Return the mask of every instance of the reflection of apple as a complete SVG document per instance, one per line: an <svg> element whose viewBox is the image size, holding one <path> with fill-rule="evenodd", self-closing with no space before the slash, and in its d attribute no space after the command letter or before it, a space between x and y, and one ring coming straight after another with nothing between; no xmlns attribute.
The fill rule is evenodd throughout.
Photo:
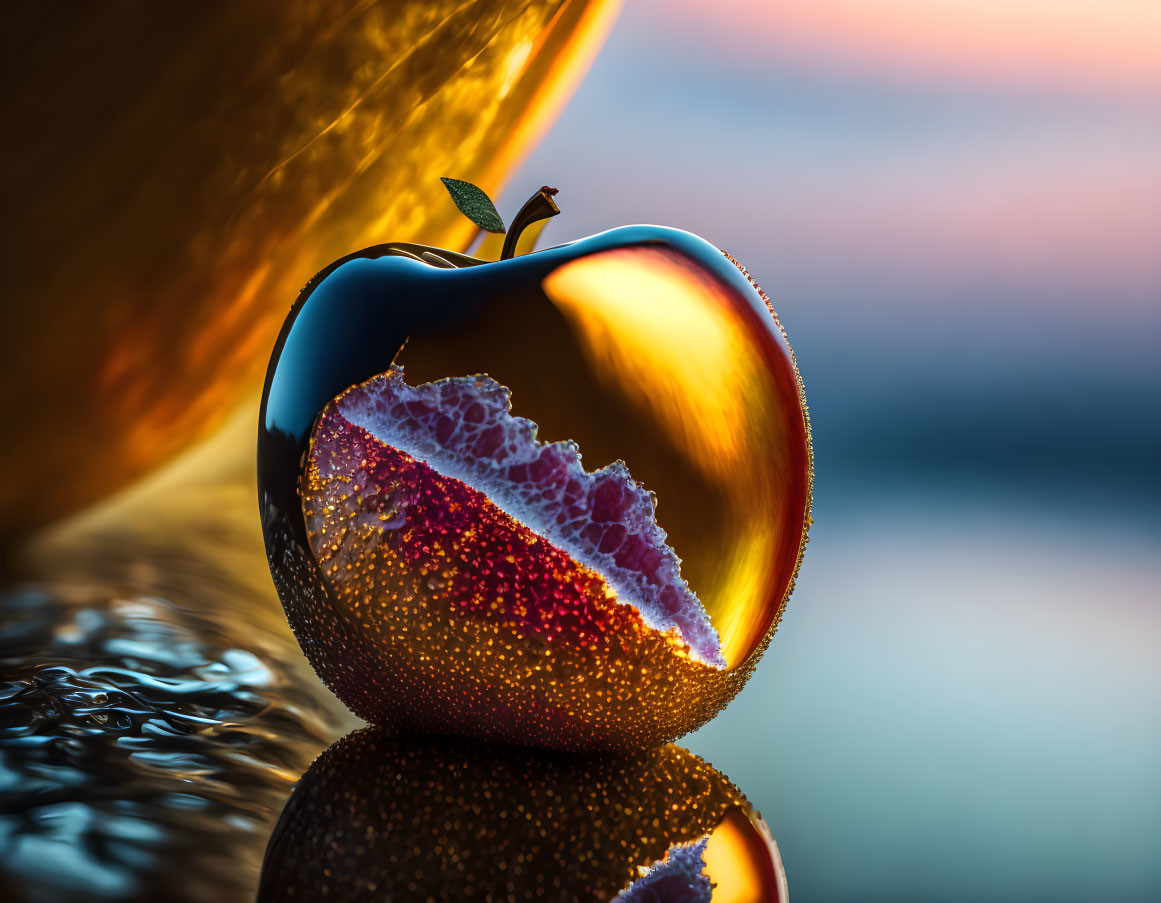
<svg viewBox="0 0 1161 903"><path fill-rule="evenodd" d="M395 737L375 728L349 735L322 754L299 781L271 837L260 881L258 900L615 900L619 903L698 902L713 899L745 903L776 903L787 900L786 881L777 847L764 821L727 777L682 748L670 746L622 757L579 757L430 738Z"/></svg>
<svg viewBox="0 0 1161 903"><path fill-rule="evenodd" d="M741 688L770 639L792 586L805 540L812 479L808 424L793 355L765 297L734 261L695 235L661 227L631 226L537 253L510 257L523 226L556 210L543 190L516 216L503 259L491 263L411 243L375 246L338 261L311 280L285 322L268 370L259 428L259 490L271 568L289 618L313 666L353 712L375 723L570 748L637 748L671 740L707 721Z"/></svg>

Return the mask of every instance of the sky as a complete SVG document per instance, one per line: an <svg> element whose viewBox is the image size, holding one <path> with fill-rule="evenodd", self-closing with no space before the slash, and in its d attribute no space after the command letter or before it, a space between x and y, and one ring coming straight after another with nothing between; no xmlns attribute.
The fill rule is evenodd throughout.
<svg viewBox="0 0 1161 903"><path fill-rule="evenodd" d="M737 257L771 296L801 364L814 428L817 470L814 529L797 589L777 637L747 690L687 745L727 773L760 807L779 838L795 900L1145 900L1161 898L1161 608L1161 239L1161 5L1142 0L716 0L640 0L628 4L571 104L507 184L498 209L512 212L540 184L556 185L562 213L544 233L548 245L637 221L695 231Z"/></svg>
<svg viewBox="0 0 1161 903"><path fill-rule="evenodd" d="M800 357L822 439L819 459L843 477L917 469L1030 486L1041 478L1103 483L1130 497L1145 480L1156 495L1161 412L1154 388L1161 376L1161 63L1139 49L1141 33L1161 35L1153 3L1053 3L1059 40L1043 38L1036 28L1051 19L1040 2L927 4L947 14L913 13L917 4L884 1L880 33L861 35L855 10L870 4L778 4L759 17L741 0L725 0L712 16L693 4L634 3L624 11L595 65L554 128L509 182L499 208L514 209L539 184L556 185L563 212L545 233L550 244L631 222L655 222L695 231L737 256L771 295ZM975 33L996 64L950 52ZM1117 460L1094 470L1097 460L1113 440ZM1011 56L1024 38L1026 69ZM896 46L924 49L904 60ZM938 39L949 45L948 57L935 52ZM802 47L790 36L810 32ZM1074 69L1083 53L1090 68Z"/></svg>
<svg viewBox="0 0 1161 903"><path fill-rule="evenodd" d="M849 72L873 70L880 73L985 86L1038 86L1145 95L1161 86L1161 60L1155 50L1161 26L1161 8L1147 0L853 0L723 0L710 4L693 0L653 1L644 5L671 30L725 49L739 44L763 56L775 55L804 67L824 66Z"/></svg>

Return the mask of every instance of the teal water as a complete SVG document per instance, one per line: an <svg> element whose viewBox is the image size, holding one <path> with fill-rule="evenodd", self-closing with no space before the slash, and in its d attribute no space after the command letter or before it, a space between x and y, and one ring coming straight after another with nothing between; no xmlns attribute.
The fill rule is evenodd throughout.
<svg viewBox="0 0 1161 903"><path fill-rule="evenodd" d="M688 745L743 786L779 839L795 900L1147 901L1161 894L1161 603L1157 512L1079 504L1050 506L998 492L975 495L936 487L893 494L833 491L821 498L800 582L775 641L751 683L721 716L688 739Z"/></svg>
<svg viewBox="0 0 1161 903"><path fill-rule="evenodd" d="M1161 881L1161 608L1156 604L1158 520L1147 506L1050 505L997 492L950 493L946 486L869 491L823 484L801 579L779 632L749 686L718 718L682 743L734 780L766 818L782 851L795 901L1153 900ZM266 839L298 775L348 725L305 666L269 595L250 593L207 562L123 546L118 561L105 552L65 578L11 586L5 591L0 672L0 844L5 900L251 900Z"/></svg>
<svg viewBox="0 0 1161 903"><path fill-rule="evenodd" d="M263 628L256 600L209 563L158 557L124 547L117 563L106 558L62 579L19 582L0 592L0 897L9 901L252 900L267 837L298 775L341 729L332 704L304 666L288 632Z"/></svg>

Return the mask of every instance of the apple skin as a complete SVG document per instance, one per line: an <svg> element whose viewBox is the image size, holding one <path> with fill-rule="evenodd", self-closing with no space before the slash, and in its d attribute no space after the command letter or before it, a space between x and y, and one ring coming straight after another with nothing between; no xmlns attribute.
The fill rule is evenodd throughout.
<svg viewBox="0 0 1161 903"><path fill-rule="evenodd" d="M705 723L743 687L774 633L796 576L806 538L813 478L808 419L795 360L768 300L734 261L706 241L683 231L653 226L630 226L525 256L487 263L447 251L402 243L375 246L340 259L313 278L291 309L272 354L261 403L258 443L258 491L268 562L291 626L318 675L355 714L378 725L567 749L640 749L671 741ZM412 383L487 372L512 390L513 413L535 420L552 440L575 439L593 465L624 457L635 478L659 496L658 514L693 589L699 592L712 621L735 624L725 669L690 656L678 640L645 625L632 606L613 603L592 614L601 643L547 642L508 623L489 623L487 613L461 616L438 606L417 579L406 592L407 603L379 601L375 566L358 566L363 582L341 587L323 574L303 510L311 505L312 436L337 396L389 370L398 359ZM544 295L552 276L583 261L640 260L646 277L654 261L721 300L745 344L688 366L729 371L735 358L752 364L765 406L757 416L740 403L737 478L705 473L719 464L712 454L684 454L691 437L649 420L651 400L624 401L625 388L592 377L589 358L575 349L577 330ZM762 541L730 571L721 563L757 536ZM692 436L710 449L722 435ZM397 567L392 580L410 577Z"/></svg>
<svg viewBox="0 0 1161 903"><path fill-rule="evenodd" d="M709 835L700 894L679 877L659 892L626 895L633 901L705 900L705 883L712 880L723 898L778 903L788 897L778 848L761 818L727 777L690 752L673 745L621 757L580 757L528 749L516 750L452 739L395 736L371 727L342 738L323 753L298 782L269 840L257 900L385 900L612 900L638 877L638 870L663 860L671 846L696 843Z"/></svg>

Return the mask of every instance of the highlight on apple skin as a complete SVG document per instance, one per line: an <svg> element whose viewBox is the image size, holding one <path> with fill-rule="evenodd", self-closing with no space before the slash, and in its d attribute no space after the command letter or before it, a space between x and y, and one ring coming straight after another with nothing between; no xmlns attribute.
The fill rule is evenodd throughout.
<svg viewBox="0 0 1161 903"><path fill-rule="evenodd" d="M524 900L707 903L710 899L746 903L785 903L788 888L778 849L765 822L727 778L690 752L673 745L621 757L582 757L430 737L402 737L372 727L347 736L322 754L299 781L269 840L257 900Z"/></svg>
<svg viewBox="0 0 1161 903"><path fill-rule="evenodd" d="M555 248L491 262L405 243L375 246L333 263L304 289L284 325L268 369L259 426L259 495L270 566L291 625L318 674L357 715L378 725L568 749L634 749L669 742L709 720L742 688L773 635L792 589L806 540L813 477L808 419L796 362L768 299L734 260L690 233L654 226L624 227Z"/></svg>

